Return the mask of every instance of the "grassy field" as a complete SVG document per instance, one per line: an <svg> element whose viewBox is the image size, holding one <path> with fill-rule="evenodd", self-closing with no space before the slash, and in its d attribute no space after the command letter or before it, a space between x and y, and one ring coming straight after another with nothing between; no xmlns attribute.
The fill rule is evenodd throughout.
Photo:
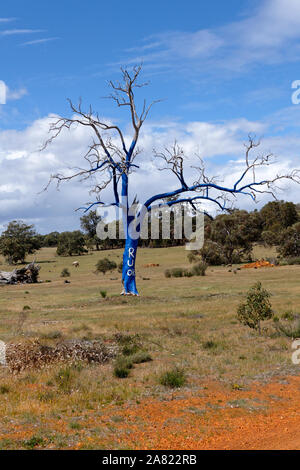
<svg viewBox="0 0 300 470"><path fill-rule="evenodd" d="M52 448L75 448L82 439L82 419L92 412L94 417L99 416L107 407L138 402L146 398L164 400L174 392L161 384L159 379L162 373L176 367L184 371L186 382L181 392L195 393L209 381L217 380L232 389L242 388L255 379L266 381L274 374L296 372L298 366L293 366L291 360L291 338L276 335L272 321L267 322L262 336L237 322L236 310L248 289L258 280L270 291L273 309L279 318L289 310L295 314L300 310L299 266L290 266L232 271L225 267L209 267L205 277L180 278L165 279L164 270L173 267L188 267L187 252L181 247L162 249L139 249L137 263L137 282L141 297L120 297L120 276L117 272L95 275L96 260L107 256L119 264L123 255L120 250L93 253L77 258L61 258L55 256L55 249L43 249L35 256L42 269L39 277L45 282L34 285L0 286L0 340L13 343L23 338L38 338L43 343L50 345L61 339L101 339L108 344L113 344L117 334L138 335L143 349L151 355L152 361L135 365L128 378L120 379L113 375L113 362L103 365L78 365L70 367L60 364L41 370L28 370L14 376L5 368L0 368L0 448L32 448L38 446ZM99 438L109 448L109 440L105 442L105 432L113 432L114 424L113 420L107 427L92 426L84 439L83 448L99 448ZM60 275L63 268L68 268L71 274L68 285ZM258 246L255 254L258 258L267 254ZM80 262L80 268L74 268L71 263L76 259ZM1 270L10 270L2 259ZM144 267L149 263L158 263L159 267ZM100 294L100 290L108 292L105 299Z"/></svg>

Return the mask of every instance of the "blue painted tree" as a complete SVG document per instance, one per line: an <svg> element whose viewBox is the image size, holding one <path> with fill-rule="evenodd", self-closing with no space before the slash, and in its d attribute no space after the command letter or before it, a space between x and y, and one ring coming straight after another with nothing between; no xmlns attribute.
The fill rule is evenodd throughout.
<svg viewBox="0 0 300 470"><path fill-rule="evenodd" d="M134 162L141 151L137 146L142 126L154 102L147 106L145 99L139 111L135 98L135 92L148 83L138 83L142 66L137 66L131 71L122 68L122 81L117 83L110 81L112 92L110 96L117 106L128 108L132 129L132 138L130 143L126 142L123 132L119 126L105 122L91 108L85 113L80 102L77 108L69 99L71 109L74 114L72 118L60 118L50 125L50 136L43 148L47 146L65 129L69 129L73 126L84 126L92 131L93 137L84 157L86 168L77 170L70 176L59 174L52 175L50 181L55 179L58 185L62 182L77 178L81 181L90 178L93 182L94 202L89 203L83 210L87 211L98 205L105 206L101 198L102 191L110 186L113 196L113 200L110 205L121 208L126 241L123 258L123 268L122 273L123 295L138 295L136 284L135 265L142 221L144 216L155 206L161 208L165 206L170 207L176 204L190 204L195 211L200 202L213 202L220 211L228 211L232 209L231 196L245 195L256 201L257 194L268 193L275 197L276 184L279 180L288 179L299 183L299 171L294 170L287 174L278 174L270 179L263 178L261 170L257 174L257 170L270 165L273 161L273 154L252 157L253 152L260 143L250 136L245 151L245 166L239 177L228 187L224 186L214 177L208 177L201 159L198 167L193 167L193 184L186 180L184 169L186 159L183 150L176 144L162 152L154 152L154 158L164 163L160 170L170 170L176 178L178 185L174 190L164 189L146 200L139 211L134 213L130 211L131 206L128 201L130 179L133 172L138 171L140 167Z"/></svg>

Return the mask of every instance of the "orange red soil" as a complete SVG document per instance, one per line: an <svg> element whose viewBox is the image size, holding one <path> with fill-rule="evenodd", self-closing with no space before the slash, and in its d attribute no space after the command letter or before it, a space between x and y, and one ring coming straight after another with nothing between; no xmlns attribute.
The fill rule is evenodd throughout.
<svg viewBox="0 0 300 470"><path fill-rule="evenodd" d="M104 406L96 410L87 410L84 416L80 417L81 429L70 429L70 416L58 420L46 418L38 426L47 426L48 431L63 433L68 442L66 448L82 449L86 448L166 450L229 449L300 449L300 375L275 380L268 384L255 383L248 389L240 390L221 383L208 383L200 389L187 393L180 390L158 399L143 399L139 404L114 405ZM27 426L15 423L6 428L6 433L2 427L0 438L8 438L18 442L22 439L29 439L33 434L32 424ZM44 448L55 449L55 444L49 442Z"/></svg>

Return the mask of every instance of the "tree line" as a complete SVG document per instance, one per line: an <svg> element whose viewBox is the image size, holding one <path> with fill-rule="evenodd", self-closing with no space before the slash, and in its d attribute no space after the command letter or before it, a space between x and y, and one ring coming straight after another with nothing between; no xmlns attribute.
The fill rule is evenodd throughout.
<svg viewBox="0 0 300 470"><path fill-rule="evenodd" d="M220 214L213 218L205 217L205 244L198 254L207 264L214 265L251 261L252 248L254 243L277 247L278 255L285 258L300 256L300 204L281 201L273 201L268 203L260 210L255 210L251 212L235 209L226 214ZM60 233L55 231L45 235L38 234L33 225L29 225L22 221L13 221L9 223L0 238L0 252L9 264L23 263L28 254L32 254L43 247L56 247L57 255L62 256L82 255L92 250L103 250L123 247L124 241L120 239L109 239L101 240L97 237L96 228L101 218L96 211L90 211L88 215L84 215L80 218L81 230L69 231ZM140 246L154 248L183 245L188 241L184 239L179 240L174 238L174 221L171 216L170 239L163 239L161 232L159 239L154 240L148 239L140 240Z"/></svg>

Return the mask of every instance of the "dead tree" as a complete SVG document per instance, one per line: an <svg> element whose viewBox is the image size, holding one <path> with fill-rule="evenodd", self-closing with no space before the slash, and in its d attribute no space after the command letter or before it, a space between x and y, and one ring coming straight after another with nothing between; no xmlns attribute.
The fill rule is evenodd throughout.
<svg viewBox="0 0 300 470"><path fill-rule="evenodd" d="M0 285L15 284L28 284L37 283L40 269L40 266L33 262L24 267L25 268L16 269L12 272L8 272L0 271Z"/></svg>

